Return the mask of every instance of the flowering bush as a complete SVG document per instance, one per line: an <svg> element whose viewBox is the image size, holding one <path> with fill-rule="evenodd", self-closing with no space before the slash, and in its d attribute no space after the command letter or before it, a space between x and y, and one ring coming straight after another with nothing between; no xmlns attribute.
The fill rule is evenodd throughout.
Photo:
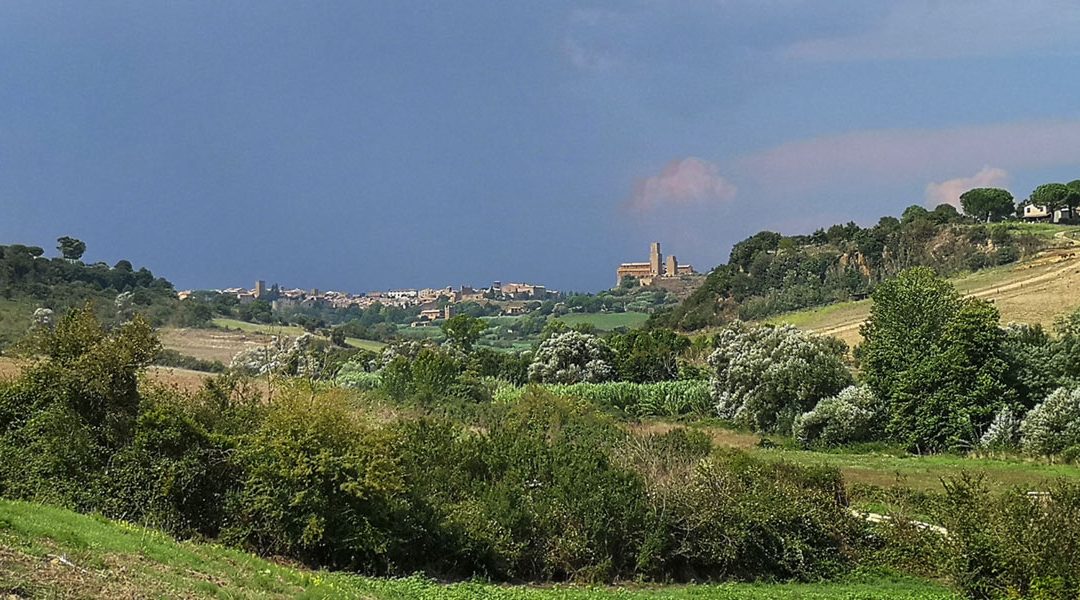
<svg viewBox="0 0 1080 600"><path fill-rule="evenodd" d="M1080 445L1080 388L1073 389L1059 388L1048 396L1045 400L1030 411L1020 425L1023 449L1028 453L1040 455L1048 455L1057 454L1072 446Z"/></svg>
<svg viewBox="0 0 1080 600"><path fill-rule="evenodd" d="M595 336L572 330L553 335L540 344L529 367L529 380L534 382L570 384L582 382L594 383L612 380L615 376L615 370L612 364L611 351L604 342Z"/></svg>
<svg viewBox="0 0 1080 600"><path fill-rule="evenodd" d="M854 382L841 359L845 348L833 341L803 332L792 326L773 327L748 325L736 322L717 335L715 343L717 348L709 358L709 364L716 370L712 379L714 401L719 416L751 427L757 431L790 433L795 417L810 409L822 398L834 395Z"/></svg>
<svg viewBox="0 0 1080 600"><path fill-rule="evenodd" d="M984 449L993 450L1014 449L1020 445L1022 416L1013 406L1004 406L996 415L988 428L980 438L979 446Z"/></svg>
<svg viewBox="0 0 1080 600"><path fill-rule="evenodd" d="M814 409L797 417L793 427L793 435L803 447L818 446L832 446L854 442L872 441L879 434L884 412L881 403L867 386L851 386L842 390L839 394L821 400Z"/></svg>

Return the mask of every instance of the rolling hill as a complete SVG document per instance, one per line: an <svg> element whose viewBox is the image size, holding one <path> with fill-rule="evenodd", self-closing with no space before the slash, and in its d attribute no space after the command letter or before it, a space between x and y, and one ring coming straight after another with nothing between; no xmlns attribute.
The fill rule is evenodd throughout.
<svg viewBox="0 0 1080 600"><path fill-rule="evenodd" d="M966 295L991 301L1000 309L1002 323L1011 322L1037 324L1050 328L1057 317L1080 308L1080 244L1060 231L1054 236L1063 244L1037 254L1032 259L1009 265L979 271L952 279L957 289ZM786 323L821 334L839 337L851 345L860 342L859 328L869 315L871 300L844 302L811 309L783 314L767 319L768 323Z"/></svg>

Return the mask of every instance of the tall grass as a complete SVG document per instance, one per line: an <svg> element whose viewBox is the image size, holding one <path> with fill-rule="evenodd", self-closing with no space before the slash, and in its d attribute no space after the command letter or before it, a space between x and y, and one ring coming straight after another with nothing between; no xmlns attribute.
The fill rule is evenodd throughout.
<svg viewBox="0 0 1080 600"><path fill-rule="evenodd" d="M604 408L615 409L634 416L678 416L711 412L712 405L709 382L705 380L680 380L645 384L622 382L564 384L541 384L535 385L555 395L580 399ZM513 403L518 401L531 386L517 387L503 384L496 386L492 394L496 403Z"/></svg>

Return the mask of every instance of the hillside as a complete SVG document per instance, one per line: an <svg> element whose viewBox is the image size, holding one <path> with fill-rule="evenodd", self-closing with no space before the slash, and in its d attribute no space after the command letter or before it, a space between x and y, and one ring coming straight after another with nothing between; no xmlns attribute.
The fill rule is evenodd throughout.
<svg viewBox="0 0 1080 600"><path fill-rule="evenodd" d="M886 594L889 598L926 600L956 598L949 590L913 579L863 575L836 583L798 584L736 584L675 586L589 587L559 586L536 588L475 583L441 584L420 578L376 579L341 573L305 570L216 545L174 541L162 533L136 526L31 503L0 500L0 599L109 597L114 598L349 598L379 600L441 599L542 600L642 600L649 598L720 600L874 598Z"/></svg>
<svg viewBox="0 0 1080 600"><path fill-rule="evenodd" d="M957 289L967 295L992 301L1000 311L1002 323L1016 322L1041 325L1050 329L1056 317L1080 308L1080 246L1063 232L1058 232L1057 240L1066 246L1046 250L1027 260L1010 265L980 271L957 277L952 280ZM869 315L871 300L841 302L823 307L782 314L768 319L770 323L788 323L817 333L839 337L850 345L860 342L859 327ZM1067 233L1077 233L1074 228Z"/></svg>
<svg viewBox="0 0 1080 600"><path fill-rule="evenodd" d="M931 267L941 275L952 277L1031 260L1048 250L1073 248L1077 227L1009 222L990 224L976 223L953 210L940 207L931 213L920 207L910 207L900 219L885 216L873 227L863 228L851 222L807 235L785 236L765 230L733 246L728 263L715 267L702 287L671 312L653 316L651 325L672 327L687 331L722 325L733 320L764 320L779 314L866 298L880 283L909 268L919 266Z"/></svg>

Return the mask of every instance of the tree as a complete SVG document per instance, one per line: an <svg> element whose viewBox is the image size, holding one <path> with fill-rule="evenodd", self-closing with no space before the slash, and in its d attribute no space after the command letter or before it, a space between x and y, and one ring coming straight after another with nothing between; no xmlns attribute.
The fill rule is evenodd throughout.
<svg viewBox="0 0 1080 600"><path fill-rule="evenodd" d="M609 342L615 354L615 364L620 379L637 383L647 383L677 379L679 371L678 358L690 345L690 339L667 329L647 330L637 330L622 334L613 335Z"/></svg>
<svg viewBox="0 0 1080 600"><path fill-rule="evenodd" d="M1031 204L1045 207L1052 219L1055 211L1068 207L1073 193L1065 184L1057 183L1049 183L1038 186L1032 193L1030 197Z"/></svg>
<svg viewBox="0 0 1080 600"><path fill-rule="evenodd" d="M963 193L960 197L961 206L966 214L982 221L988 222L1004 218L1015 212L1015 203L1012 194L1006 190L998 188L975 188Z"/></svg>
<svg viewBox="0 0 1080 600"><path fill-rule="evenodd" d="M1007 368L1002 349L1004 334L998 326L999 317L996 308L984 301L962 298L951 285L928 268L920 267L907 270L880 285L874 292L870 317L863 326L862 366L868 386L884 402L889 415L885 433L913 449L936 451L973 443L993 418L993 414L1014 396L1006 384Z"/></svg>
<svg viewBox="0 0 1080 600"><path fill-rule="evenodd" d="M471 352L475 344L480 338L483 332L488 326L487 322L474 316L459 314L448 319L440 326L450 344L466 352Z"/></svg>
<svg viewBox="0 0 1080 600"><path fill-rule="evenodd" d="M1065 186L1069 189L1069 194L1066 198L1066 204L1070 210L1070 218L1075 219L1077 206L1080 205L1080 179L1068 182Z"/></svg>
<svg viewBox="0 0 1080 600"><path fill-rule="evenodd" d="M86 248L86 244L82 241L68 236L64 236L57 239L58 244L57 248L61 253L63 258L74 261L79 260L85 252Z"/></svg>

